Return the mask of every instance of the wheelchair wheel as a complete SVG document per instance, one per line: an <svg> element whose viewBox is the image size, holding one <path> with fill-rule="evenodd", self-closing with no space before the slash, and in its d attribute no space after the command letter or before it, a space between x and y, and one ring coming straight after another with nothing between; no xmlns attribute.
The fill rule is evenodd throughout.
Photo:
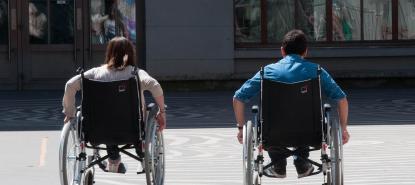
<svg viewBox="0 0 415 185"><path fill-rule="evenodd" d="M72 185L74 181L78 181L77 177L79 177L79 164L76 158L79 153L79 146L77 142L76 130L73 123L71 122L65 124L62 130L60 141L59 158L60 177L61 185Z"/></svg>
<svg viewBox="0 0 415 185"><path fill-rule="evenodd" d="M331 169L330 174L329 172L331 178L330 180L332 185L343 185L343 165L342 136L342 131L337 120L333 120L330 132L331 132L331 138L332 140L330 154L331 152Z"/></svg>
<svg viewBox="0 0 415 185"><path fill-rule="evenodd" d="M165 169L164 146L164 141L162 132L157 131L157 126L153 117L147 123L146 127L145 150L144 164L145 168L147 185L164 185Z"/></svg>
<svg viewBox="0 0 415 185"><path fill-rule="evenodd" d="M82 185L93 185L94 183L94 173L92 169L90 169L86 171L83 175Z"/></svg>
<svg viewBox="0 0 415 185"><path fill-rule="evenodd" d="M254 185L261 185L261 179L258 173L256 171L254 177L254 178L253 182L254 180Z"/></svg>
<svg viewBox="0 0 415 185"><path fill-rule="evenodd" d="M253 133L253 129L252 122L248 121L246 125L244 125L243 130L243 167L244 181L244 185L253 185L253 181L254 161L254 155L253 157L254 152Z"/></svg>
<svg viewBox="0 0 415 185"><path fill-rule="evenodd" d="M332 184L332 180L331 173L332 172L328 171L326 173L326 183L323 185L331 185Z"/></svg>

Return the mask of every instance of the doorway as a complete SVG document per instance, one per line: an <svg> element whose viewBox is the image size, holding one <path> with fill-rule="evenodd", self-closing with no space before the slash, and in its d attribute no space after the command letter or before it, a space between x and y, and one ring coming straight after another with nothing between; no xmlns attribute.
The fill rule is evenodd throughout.
<svg viewBox="0 0 415 185"><path fill-rule="evenodd" d="M0 89L15 89L19 90L36 89L63 89L66 81L72 76L76 74L76 69L82 66L85 70L100 65L104 60L104 54L107 42L114 36L124 36L131 40L136 46L138 56L144 54L144 11L138 11L144 8L144 2L139 4L134 0L92 0L88 1L80 0L0 0Z"/></svg>

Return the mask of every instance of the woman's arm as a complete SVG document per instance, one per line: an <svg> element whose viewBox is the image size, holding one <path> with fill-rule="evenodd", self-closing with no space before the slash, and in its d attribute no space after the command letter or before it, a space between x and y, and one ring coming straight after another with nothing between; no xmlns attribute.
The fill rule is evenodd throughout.
<svg viewBox="0 0 415 185"><path fill-rule="evenodd" d="M75 98L76 94L81 88L81 75L77 75L73 77L66 83L65 88L65 90L62 103L63 109L62 111L65 115L64 123L68 122L71 118L75 117L76 111L75 102L76 102ZM85 78L89 79L94 78L94 70L96 69L92 68L94 69L89 70L84 73Z"/></svg>
<svg viewBox="0 0 415 185"><path fill-rule="evenodd" d="M166 126L166 115L165 111L164 96L162 95L163 96L154 97L154 98L156 102L159 107L159 111L156 116L157 121L159 124L159 130L162 131Z"/></svg>
<svg viewBox="0 0 415 185"><path fill-rule="evenodd" d="M151 77L148 73L143 70L139 70L140 83L142 91L144 91L149 90L152 95L156 102L156 103L160 109L156 117L160 127L160 130L163 130L166 126L166 119L165 108L163 91L160 84L159 85L158 81Z"/></svg>
<svg viewBox="0 0 415 185"><path fill-rule="evenodd" d="M76 112L75 103L75 96L78 90L79 92L80 88L80 84L81 76L79 75L77 75L73 77L66 83L65 88L65 90L62 103L63 107L63 111L62 111L65 115L64 123L65 121L65 123L69 121L71 118L75 117Z"/></svg>

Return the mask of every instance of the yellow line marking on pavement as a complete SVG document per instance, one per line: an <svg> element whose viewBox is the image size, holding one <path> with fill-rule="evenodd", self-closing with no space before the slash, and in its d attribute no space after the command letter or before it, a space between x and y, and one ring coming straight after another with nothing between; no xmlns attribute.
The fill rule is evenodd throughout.
<svg viewBox="0 0 415 185"><path fill-rule="evenodd" d="M47 150L47 147L48 137L44 137L43 139L42 137L40 148L40 154L39 163L39 167L41 167L45 166L45 163L47 162L45 162Z"/></svg>

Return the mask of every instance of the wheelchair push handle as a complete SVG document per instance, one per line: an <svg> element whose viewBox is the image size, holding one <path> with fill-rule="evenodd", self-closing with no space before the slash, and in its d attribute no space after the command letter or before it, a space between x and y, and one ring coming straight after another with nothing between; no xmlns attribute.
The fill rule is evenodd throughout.
<svg viewBox="0 0 415 185"><path fill-rule="evenodd" d="M258 105L253 105L251 109L252 113L254 113L254 114L258 113L259 109Z"/></svg>
<svg viewBox="0 0 415 185"><path fill-rule="evenodd" d="M324 111L326 112L330 112L331 110L331 105L326 103L325 105L324 103Z"/></svg>
<svg viewBox="0 0 415 185"><path fill-rule="evenodd" d="M147 105L146 110L152 110L154 106L155 108L156 104L155 103L151 103ZM168 106L166 105L164 105L164 109L166 110Z"/></svg>

